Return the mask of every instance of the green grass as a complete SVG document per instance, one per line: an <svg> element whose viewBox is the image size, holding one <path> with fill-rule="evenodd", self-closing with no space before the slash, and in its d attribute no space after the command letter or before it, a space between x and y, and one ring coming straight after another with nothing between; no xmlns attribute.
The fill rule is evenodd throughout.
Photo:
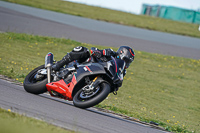
<svg viewBox="0 0 200 133"><path fill-rule="evenodd" d="M39 8L50 10L58 12L65 13L82 17L85 17L98 20L126 25L143 28L153 30L171 33L183 35L196 37L200 37L200 33L198 30L198 26L197 24L193 24L169 20L153 17L142 15L136 15L129 13L102 8L98 7L83 5L85 4L80 4L69 2L58 0L3 0L6 1L21 4Z"/></svg>
<svg viewBox="0 0 200 133"><path fill-rule="evenodd" d="M139 51L135 51L136 55L133 63L127 71L127 74L124 79L123 85L119 90L117 96L110 94L106 100L105 100L97 106L105 109L112 110L118 113L124 114L147 122L152 121L157 122L169 131L180 132L191 132L193 131L200 132L199 123L200 125L200 98L199 100L200 92L200 60L189 59L185 58L155 54ZM66 53L71 51L73 47L81 45L90 48L95 45L83 43L81 43L71 40L36 36L23 34L11 33L0 33L0 74L5 75L16 80L17 81L22 82L27 74L36 67L44 63L45 56L48 52L52 52L56 60L60 60ZM96 46L101 49L108 47ZM112 49L117 50L117 47Z"/></svg>
<svg viewBox="0 0 200 133"><path fill-rule="evenodd" d="M74 133L74 132L63 129L52 125L48 124L47 123L40 120L38 120L21 115L11 112L10 112L11 110L10 109L7 111L0 108L0 125L1 133Z"/></svg>

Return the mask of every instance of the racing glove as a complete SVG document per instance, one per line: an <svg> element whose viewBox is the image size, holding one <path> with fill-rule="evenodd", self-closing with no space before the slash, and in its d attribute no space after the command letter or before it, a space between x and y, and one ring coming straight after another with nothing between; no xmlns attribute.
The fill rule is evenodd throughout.
<svg viewBox="0 0 200 133"><path fill-rule="evenodd" d="M102 53L99 49L92 47L91 50L90 50L92 55L98 58L101 58L102 57Z"/></svg>
<svg viewBox="0 0 200 133"><path fill-rule="evenodd" d="M103 51L103 55L108 57L112 56L116 56L116 52L115 52L111 49L104 49Z"/></svg>

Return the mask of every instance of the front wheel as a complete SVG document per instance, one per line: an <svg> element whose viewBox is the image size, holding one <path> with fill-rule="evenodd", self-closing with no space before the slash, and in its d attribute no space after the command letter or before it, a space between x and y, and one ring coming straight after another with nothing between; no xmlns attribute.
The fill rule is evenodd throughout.
<svg viewBox="0 0 200 133"><path fill-rule="evenodd" d="M82 108L86 108L91 107L98 104L104 100L108 95L110 92L110 85L108 84L109 83L103 82L101 83L94 89L92 93L91 92L89 93L85 93L83 90L85 89L80 89L75 95L73 98L73 102L76 107ZM83 88L87 87L88 86L84 86Z"/></svg>
<svg viewBox="0 0 200 133"><path fill-rule="evenodd" d="M24 81L24 88L27 92L35 94L39 94L43 93L47 91L46 86L47 82L48 84L47 77L46 75L42 75L41 78L36 79L38 78L36 78L38 70L45 70L43 69L45 68L43 64L42 66L40 66L31 71L26 77Z"/></svg>

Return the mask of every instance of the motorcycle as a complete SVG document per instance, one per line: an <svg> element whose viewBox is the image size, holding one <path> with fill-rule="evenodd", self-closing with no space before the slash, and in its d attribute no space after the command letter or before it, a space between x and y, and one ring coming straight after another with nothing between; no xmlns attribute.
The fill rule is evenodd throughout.
<svg viewBox="0 0 200 133"><path fill-rule="evenodd" d="M34 94L40 94L44 93L48 91L51 96L67 100L72 101L75 106L81 108L88 108L98 104L104 100L108 95L108 94L113 92L116 95L119 87L121 87L123 79L123 74L125 70L125 63L122 59L117 59L111 56L111 60L107 60L105 57L100 59L93 56L91 56L89 61L81 63L79 63L76 61L70 63L61 68L57 71L52 70L52 65L55 65L54 56L52 53L48 53L45 58L45 64L38 67L31 71L26 77L24 81L24 89L28 92Z"/></svg>

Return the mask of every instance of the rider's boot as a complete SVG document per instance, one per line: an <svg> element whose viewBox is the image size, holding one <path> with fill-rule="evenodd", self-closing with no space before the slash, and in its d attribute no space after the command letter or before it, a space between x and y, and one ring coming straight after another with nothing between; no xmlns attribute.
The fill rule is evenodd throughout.
<svg viewBox="0 0 200 133"><path fill-rule="evenodd" d="M71 61L71 57L69 53L66 53L68 54L64 56L62 60L58 61L57 63L52 66L52 70L58 71L59 69L65 65L69 64L72 60Z"/></svg>

